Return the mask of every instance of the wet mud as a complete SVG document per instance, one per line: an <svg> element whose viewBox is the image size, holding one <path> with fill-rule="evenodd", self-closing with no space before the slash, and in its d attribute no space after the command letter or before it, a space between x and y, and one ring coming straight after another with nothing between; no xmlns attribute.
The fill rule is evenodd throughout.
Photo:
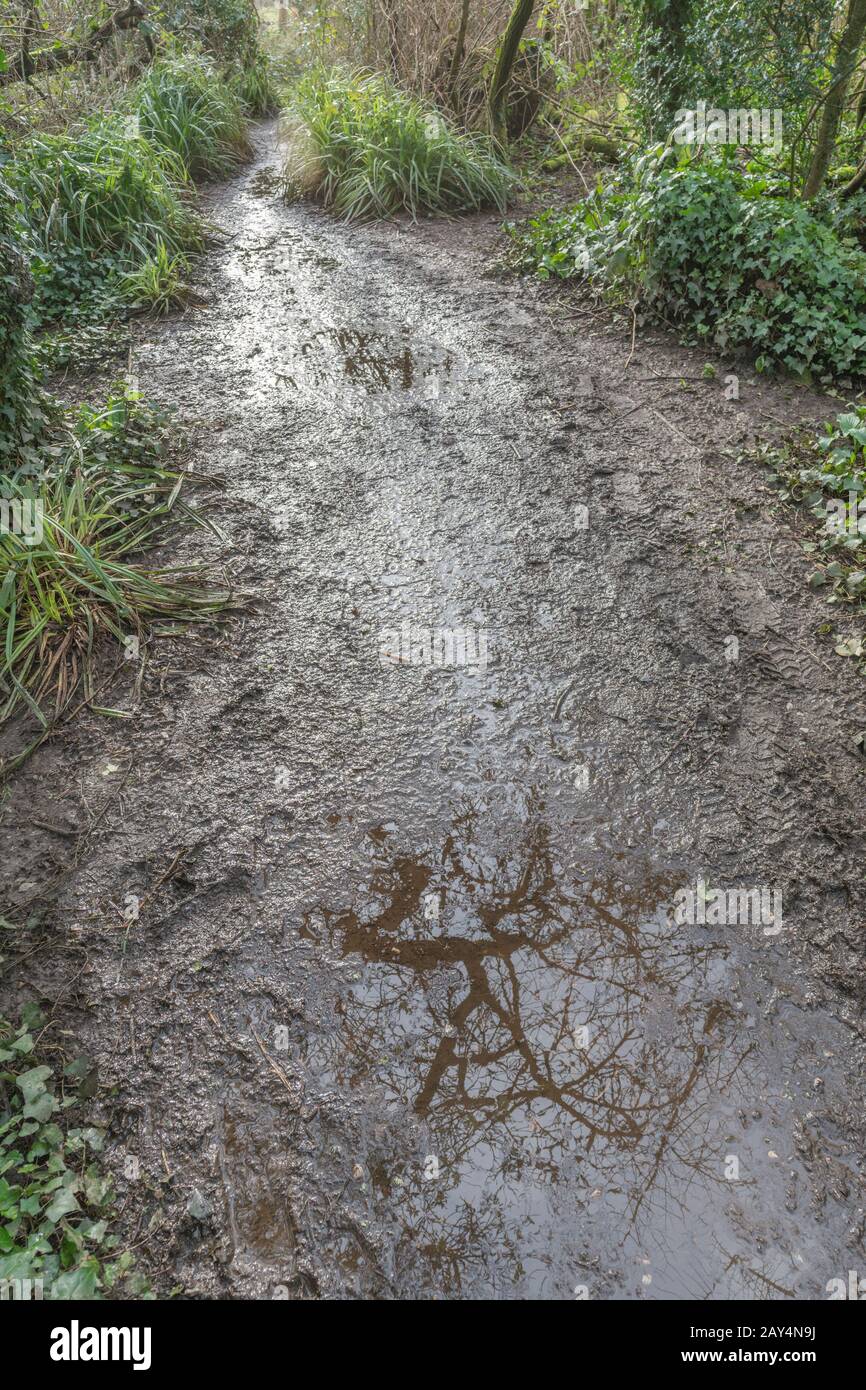
<svg viewBox="0 0 866 1390"><path fill-rule="evenodd" d="M225 238L202 267L209 304L140 332L134 358L142 392L176 408L191 432L194 469L226 483L201 503L230 539L185 535L180 555L209 553L255 601L222 637L152 647L141 676L112 694L129 721L83 720L34 757L10 789L4 878L12 902L42 902L42 917L16 938L6 984L48 996L57 1019L96 1059L126 1232L159 1291L228 1298L824 1298L827 1281L865 1265L862 1130L864 964L862 691L850 666L832 657L827 609L803 587L804 559L758 468L737 450L782 417L827 413L827 403L741 378L740 400L726 400L722 377L698 382L703 359L663 340L630 333L535 286L486 275L498 241L495 219L350 227L278 199L273 129L262 128L256 164L211 199ZM763 887L782 893L783 915L728 922L677 916L678 893Z"/></svg>

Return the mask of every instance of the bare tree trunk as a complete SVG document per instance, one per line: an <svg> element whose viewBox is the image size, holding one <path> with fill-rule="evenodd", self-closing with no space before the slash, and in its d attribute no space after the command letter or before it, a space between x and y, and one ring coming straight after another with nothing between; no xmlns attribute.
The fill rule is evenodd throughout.
<svg viewBox="0 0 866 1390"><path fill-rule="evenodd" d="M857 56L866 28L866 0L849 0L847 16L836 50L830 86L824 105L811 163L802 194L804 201L813 198L821 189L833 155L840 121L845 105L846 92L857 61Z"/></svg>
<svg viewBox="0 0 866 1390"><path fill-rule="evenodd" d="M488 116L491 133L504 148L507 144L506 106L512 73L520 42L534 7L534 0L515 0L515 4L497 50L496 61L490 89L488 104Z"/></svg>
<svg viewBox="0 0 866 1390"><path fill-rule="evenodd" d="M470 7L470 0L462 0L462 6L457 36L449 73L449 92L453 105L456 79L463 60L465 49L465 43Z"/></svg>
<svg viewBox="0 0 866 1390"><path fill-rule="evenodd" d="M399 77L399 39L397 10L398 0L383 0L383 8L385 16L387 29L388 47L391 69L395 77Z"/></svg>
<svg viewBox="0 0 866 1390"><path fill-rule="evenodd" d="M41 32L41 22L37 6L36 0L22 0L22 19L20 53L20 66L22 74L26 78L32 73L31 43Z"/></svg>

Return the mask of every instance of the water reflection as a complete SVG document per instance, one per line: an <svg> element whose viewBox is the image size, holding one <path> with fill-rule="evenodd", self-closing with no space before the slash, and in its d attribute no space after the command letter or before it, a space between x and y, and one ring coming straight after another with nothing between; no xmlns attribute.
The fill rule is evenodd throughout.
<svg viewBox="0 0 866 1390"><path fill-rule="evenodd" d="M724 1146L716 1121L719 1098L739 1082L749 1048L737 1038L724 989L726 948L674 925L665 906L673 891L671 879L645 874L639 882L570 879L556 859L542 808L538 808L512 851L493 854L482 846L472 810L459 819L437 854L416 859L390 853L387 839L373 843L370 883L350 910L325 917L339 951L367 963L361 978L341 1004L342 1048L334 1062L336 1079L353 1090L371 1079L425 1122L428 1148L439 1164L436 1182L426 1181L421 1167L401 1175L402 1194L412 1208L413 1241L446 1263L455 1278L485 1229L495 1228L501 1254L512 1246L505 1216L520 1211L524 1231L514 1257L525 1263L533 1244L525 1223L542 1219L537 1192L569 1190L569 1212L604 1201L625 1233L670 1217L671 1207L694 1203L693 1187L724 1189Z"/></svg>
<svg viewBox="0 0 866 1390"><path fill-rule="evenodd" d="M403 336L341 327L322 327L315 330L295 353L282 373L284 381L295 388L327 394L349 385L367 394L418 390L435 396L450 379L455 361L448 351L414 348Z"/></svg>

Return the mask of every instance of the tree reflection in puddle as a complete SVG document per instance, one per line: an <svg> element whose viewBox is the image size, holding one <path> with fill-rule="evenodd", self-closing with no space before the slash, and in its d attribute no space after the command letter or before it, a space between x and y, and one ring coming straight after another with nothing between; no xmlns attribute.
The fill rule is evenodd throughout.
<svg viewBox="0 0 866 1390"><path fill-rule="evenodd" d="M455 1237L467 1258L484 1221L502 1222L503 1211L538 1211L537 1191L568 1188L571 1217L602 1200L622 1239L668 1222L673 1208L726 1201L725 1150L718 1114L720 1097L740 1087L748 1046L731 1036L734 1011L724 997L726 947L675 925L666 907L675 886L670 878L644 874L639 889L614 881L572 882L555 860L544 818L537 814L512 854L487 853L478 842L473 814L458 820L437 856L424 860L389 855L387 843L376 842L369 889L352 909L325 917L339 951L368 963L359 983L340 1005L344 1049L334 1075L353 1090L371 1079L424 1120L433 1172L406 1172L403 1195L418 1197L414 1240L444 1254L456 1271Z"/></svg>

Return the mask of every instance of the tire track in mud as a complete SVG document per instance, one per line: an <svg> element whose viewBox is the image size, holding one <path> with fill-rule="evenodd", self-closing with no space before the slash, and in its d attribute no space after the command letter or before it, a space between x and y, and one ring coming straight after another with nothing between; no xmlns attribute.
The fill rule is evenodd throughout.
<svg viewBox="0 0 866 1390"><path fill-rule="evenodd" d="M213 514L231 537L230 565L259 602L226 647L170 657L172 675L145 672L143 703L128 726L84 725L74 750L41 752L13 791L13 817L71 760L87 807L125 780L55 908L59 925L84 956L75 1020L112 1091L113 1164L158 1280L206 1297L810 1297L865 1259L858 1133L862 1039L862 781L853 747L860 693L844 665L828 665L813 633L827 611L800 590L798 548L772 519L754 471L719 454L750 422L709 383L674 412L636 407L633 371L682 372L683 352L641 344L624 381L625 349L611 330L563 330L531 287L478 277L493 222L345 228L313 209L283 206L270 192L276 157L266 128L255 167L214 197L226 243L207 260L212 306L145 334L136 354L141 387L195 423L195 468L228 478ZM782 892L785 928L677 923L674 895L700 879L720 889L762 884ZM139 918L118 932L118 904L160 882ZM461 629L471 642L467 661L449 645ZM40 967L65 997L57 965Z"/></svg>

